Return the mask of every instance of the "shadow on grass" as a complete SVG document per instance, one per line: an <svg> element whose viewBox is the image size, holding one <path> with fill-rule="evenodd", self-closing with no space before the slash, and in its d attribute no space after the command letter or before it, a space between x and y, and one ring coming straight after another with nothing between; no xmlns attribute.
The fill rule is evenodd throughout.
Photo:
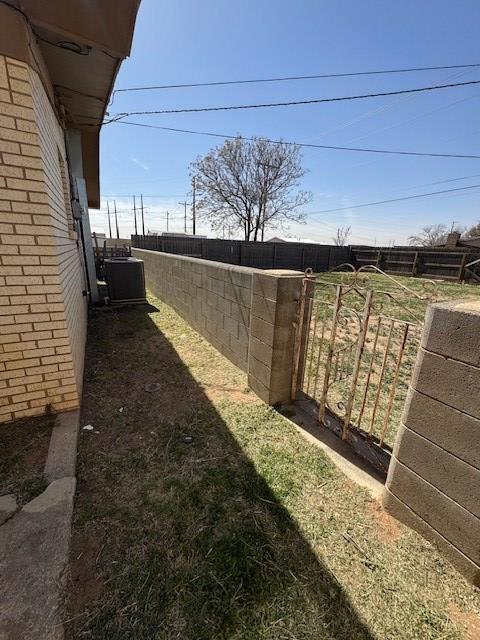
<svg viewBox="0 0 480 640"><path fill-rule="evenodd" d="M289 492L302 490L282 474L282 454L273 453L267 476L275 479L275 492L259 473L225 422L148 313L148 307L96 311L90 319L83 404L82 424L92 423L95 431L82 431L80 448L71 560L71 590L68 632L70 638L161 639L294 639L364 640L373 638L350 603L340 584L314 553L282 502ZM251 423L243 426L251 441L261 437L268 424ZM328 477L329 467L319 453L316 472ZM156 392L145 391L150 382L160 384Z"/></svg>

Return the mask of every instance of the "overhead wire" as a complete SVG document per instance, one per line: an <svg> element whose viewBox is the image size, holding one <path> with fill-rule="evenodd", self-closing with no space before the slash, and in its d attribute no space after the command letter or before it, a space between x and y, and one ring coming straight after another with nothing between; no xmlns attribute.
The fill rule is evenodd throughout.
<svg viewBox="0 0 480 640"><path fill-rule="evenodd" d="M166 109L123 112L114 115L108 120L104 121L105 125L133 115L156 115L186 113L211 112L239 110L294 106L312 104L331 103L345 101L350 101L373 98L417 93L441 90L480 84L480 80L471 80L462 82L426 86L406 89L336 97L309 99L292 101L265 103L258 103L238 105L231 105L208 107L196 107L176 109Z"/></svg>
<svg viewBox="0 0 480 640"><path fill-rule="evenodd" d="M328 145L279 140L275 140L267 138L261 138L269 143L281 145L296 146L308 148L345 151L369 153L380 154L416 156L447 158L480 159L480 155L470 154L455 154L394 150ZM241 137L243 140L252 141L256 138L240 135L235 135L178 128L147 124L121 120L114 123L120 124L160 130L213 137L227 139L235 139Z"/></svg>
<svg viewBox="0 0 480 640"><path fill-rule="evenodd" d="M461 191L465 191L470 189L479 188L480 184L476 184L463 187L459 187L451 189L431 192L423 194L418 194L397 198L354 205L311 212L307 212L309 216L327 213L343 211L347 210L373 206L414 199Z"/></svg>
<svg viewBox="0 0 480 640"><path fill-rule="evenodd" d="M325 79L351 77L394 74L429 71L474 68L480 67L480 63L470 63L472 64L448 65L414 67L380 70L374 70L351 72L287 76L234 80L171 84L120 88L115 90L115 93L154 90L162 90L184 88L190 88L233 85L244 84L270 83L318 79Z"/></svg>

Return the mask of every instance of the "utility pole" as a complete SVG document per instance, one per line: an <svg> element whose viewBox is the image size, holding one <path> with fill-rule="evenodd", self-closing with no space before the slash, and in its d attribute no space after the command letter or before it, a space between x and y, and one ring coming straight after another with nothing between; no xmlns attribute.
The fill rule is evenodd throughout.
<svg viewBox="0 0 480 640"><path fill-rule="evenodd" d="M107 200L107 213L108 219L109 233L109 237L112 238L112 234L111 223L109 206L109 202Z"/></svg>
<svg viewBox="0 0 480 640"><path fill-rule="evenodd" d="M187 230L187 202L186 200L183 202L178 202L178 204L183 205L184 205L184 231L186 234Z"/></svg>
<svg viewBox="0 0 480 640"><path fill-rule="evenodd" d="M196 235L196 183L195 176L193 176L192 181L192 227L193 235Z"/></svg>
<svg viewBox="0 0 480 640"><path fill-rule="evenodd" d="M117 239L121 238L120 237L119 232L118 220L117 213L116 202L114 199L114 211L115 217L116 231Z"/></svg>
<svg viewBox="0 0 480 640"><path fill-rule="evenodd" d="M135 235L138 235L137 225L136 206L136 199L134 194L133 198L134 208L134 221Z"/></svg>
<svg viewBox="0 0 480 640"><path fill-rule="evenodd" d="M145 236L145 232L144 215L143 196L143 194L141 194L141 210L142 228L142 232L143 236Z"/></svg>
<svg viewBox="0 0 480 640"><path fill-rule="evenodd" d="M457 221L453 220L451 226L450 233L453 233L454 232L454 228Z"/></svg>
<svg viewBox="0 0 480 640"><path fill-rule="evenodd" d="M169 231L169 212L167 209L166 216L166 228L167 234Z"/></svg>

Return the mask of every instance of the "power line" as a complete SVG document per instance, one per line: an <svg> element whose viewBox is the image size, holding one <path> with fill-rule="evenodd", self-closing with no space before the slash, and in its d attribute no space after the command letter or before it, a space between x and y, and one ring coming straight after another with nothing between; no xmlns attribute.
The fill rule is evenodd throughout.
<svg viewBox="0 0 480 640"><path fill-rule="evenodd" d="M409 187L404 187L399 191L404 191L410 189L418 188L442 184L448 183L480 177L480 174L470 174L470 175L446 179L414 185ZM161 212L150 211L148 216L165 216L165 214ZM117 213L133 213L133 208L131 209L117 209ZM97 210L93 210L93 213L108 214L108 209L99 209ZM144 198L157 198L161 196L158 196L142 194ZM108 197L124 197L117 194ZM333 212L341 210L340 209L332 209ZM342 210L346 210L351 207L344 207ZM184 197L183 193L177 197ZM181 219L180 215L177 219Z"/></svg>
<svg viewBox="0 0 480 640"><path fill-rule="evenodd" d="M399 126L413 122L444 110L467 101L478 98L480 94L475 94L449 103L428 111L422 113L396 122L396 123L371 131L364 135L353 138L348 142L355 142L366 138L377 133L381 133L390 130Z"/></svg>
<svg viewBox="0 0 480 640"><path fill-rule="evenodd" d="M315 144L279 140L265 139L266 142L274 144L305 147L303 148L309 148L370 153L381 154L434 157L456 158L469 159L480 159L480 155L468 154L452 154L423 152L392 150L365 148ZM232 135L217 133L191 130L139 123L128 121L113 121L119 124L176 132L228 139L235 139L240 137L244 140L253 141L254 137L248 137L241 135Z"/></svg>
<svg viewBox="0 0 480 640"><path fill-rule="evenodd" d="M419 185L418 184L410 187L405 187L399 190L395 190L394 193L399 191L401 192L410 189L414 189L441 184L470 179L480 177L480 174L469 174L471 175L459 177L446 179L445 179L427 183L423 183Z"/></svg>
<svg viewBox="0 0 480 640"><path fill-rule="evenodd" d="M428 71L457 69L476 68L480 67L480 63L456 65L446 65L426 67L416 67L395 69L379 70L374 70L355 72L334 73L263 78L219 81L215 81L196 83L188 83L132 87L116 89L114 93L139 91L202 87L234 85L242 84L265 83L319 79L323 79L349 77L393 74Z"/></svg>
<svg viewBox="0 0 480 640"><path fill-rule="evenodd" d="M104 121L104 124L108 124L132 115L154 115L184 113L210 112L265 108L291 106L349 101L371 98L424 92L480 84L480 80L473 80L459 83L452 83L392 91L327 98L311 99L295 101L268 103L261 103L241 105L234 105L210 107L200 107L177 109L170 109L126 112L115 114L110 120Z"/></svg>
<svg viewBox="0 0 480 640"><path fill-rule="evenodd" d="M146 217L148 215L149 218L154 217L164 217L167 215L161 211L154 211L150 210L146 207L144 207ZM90 215L108 215L108 210L100 209L94 209L90 211ZM133 217L134 210L133 209L117 210L117 214L131 214ZM171 219L183 219L183 215L173 216L170 213L169 215ZM139 207L137 207L137 211L140 211ZM123 219L127 219L125 216Z"/></svg>
<svg viewBox="0 0 480 640"><path fill-rule="evenodd" d="M470 189L479 188L480 184L479 184L432 192L423 194L419 194L386 200L367 203L332 209L310 212L307 213L308 216L321 214L341 211L384 204L401 201L425 197L448 193L456 192Z"/></svg>
<svg viewBox="0 0 480 640"><path fill-rule="evenodd" d="M480 177L480 174L471 174L467 176L439 180L432 182L413 185L409 187L403 187L402 189L393 191L393 194L406 191L406 190L415 189L436 185L448 183ZM409 216L396 216L396 222L401 219L405 219ZM351 207L345 207L344 211L347 210ZM336 212L339 209L333 209L332 211ZM462 195L469 195L467 194L459 194Z"/></svg>
<svg viewBox="0 0 480 640"><path fill-rule="evenodd" d="M169 198L184 197L186 193L181 193L183 194L173 194L151 195L147 195L143 194L144 199L145 198ZM131 194L109 194L104 197L112 198L132 198ZM134 209L130 209L128 210L132 210Z"/></svg>

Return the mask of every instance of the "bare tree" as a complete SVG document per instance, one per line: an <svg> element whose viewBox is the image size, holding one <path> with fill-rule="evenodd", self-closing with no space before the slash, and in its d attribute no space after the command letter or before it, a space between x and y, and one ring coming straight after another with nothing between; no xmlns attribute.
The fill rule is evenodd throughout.
<svg viewBox="0 0 480 640"><path fill-rule="evenodd" d="M467 229L465 233L465 237L469 238L478 237L480 236L480 221L474 225L468 229Z"/></svg>
<svg viewBox="0 0 480 640"><path fill-rule="evenodd" d="M239 230L246 240L256 240L263 239L265 228L274 228L289 221L304 222L305 218L301 208L310 200L310 193L298 189L301 180L306 173L301 164L300 147L286 143L274 144L262 138L254 138L251 142L238 137L233 140L228 140L220 147L216 147L205 156L192 163L191 172L195 177L198 197L197 210L199 215L209 222L213 230L224 229L228 220L231 229L232 223Z"/></svg>
<svg viewBox="0 0 480 640"><path fill-rule="evenodd" d="M436 246L445 242L448 234L448 228L443 224L435 224L433 225L427 225L422 228L419 234L409 236L408 241L409 245L424 246Z"/></svg>
<svg viewBox="0 0 480 640"><path fill-rule="evenodd" d="M335 246L345 246L349 237L351 233L351 227L349 226L347 227L341 227L337 228L335 236L332 236L332 240Z"/></svg>

